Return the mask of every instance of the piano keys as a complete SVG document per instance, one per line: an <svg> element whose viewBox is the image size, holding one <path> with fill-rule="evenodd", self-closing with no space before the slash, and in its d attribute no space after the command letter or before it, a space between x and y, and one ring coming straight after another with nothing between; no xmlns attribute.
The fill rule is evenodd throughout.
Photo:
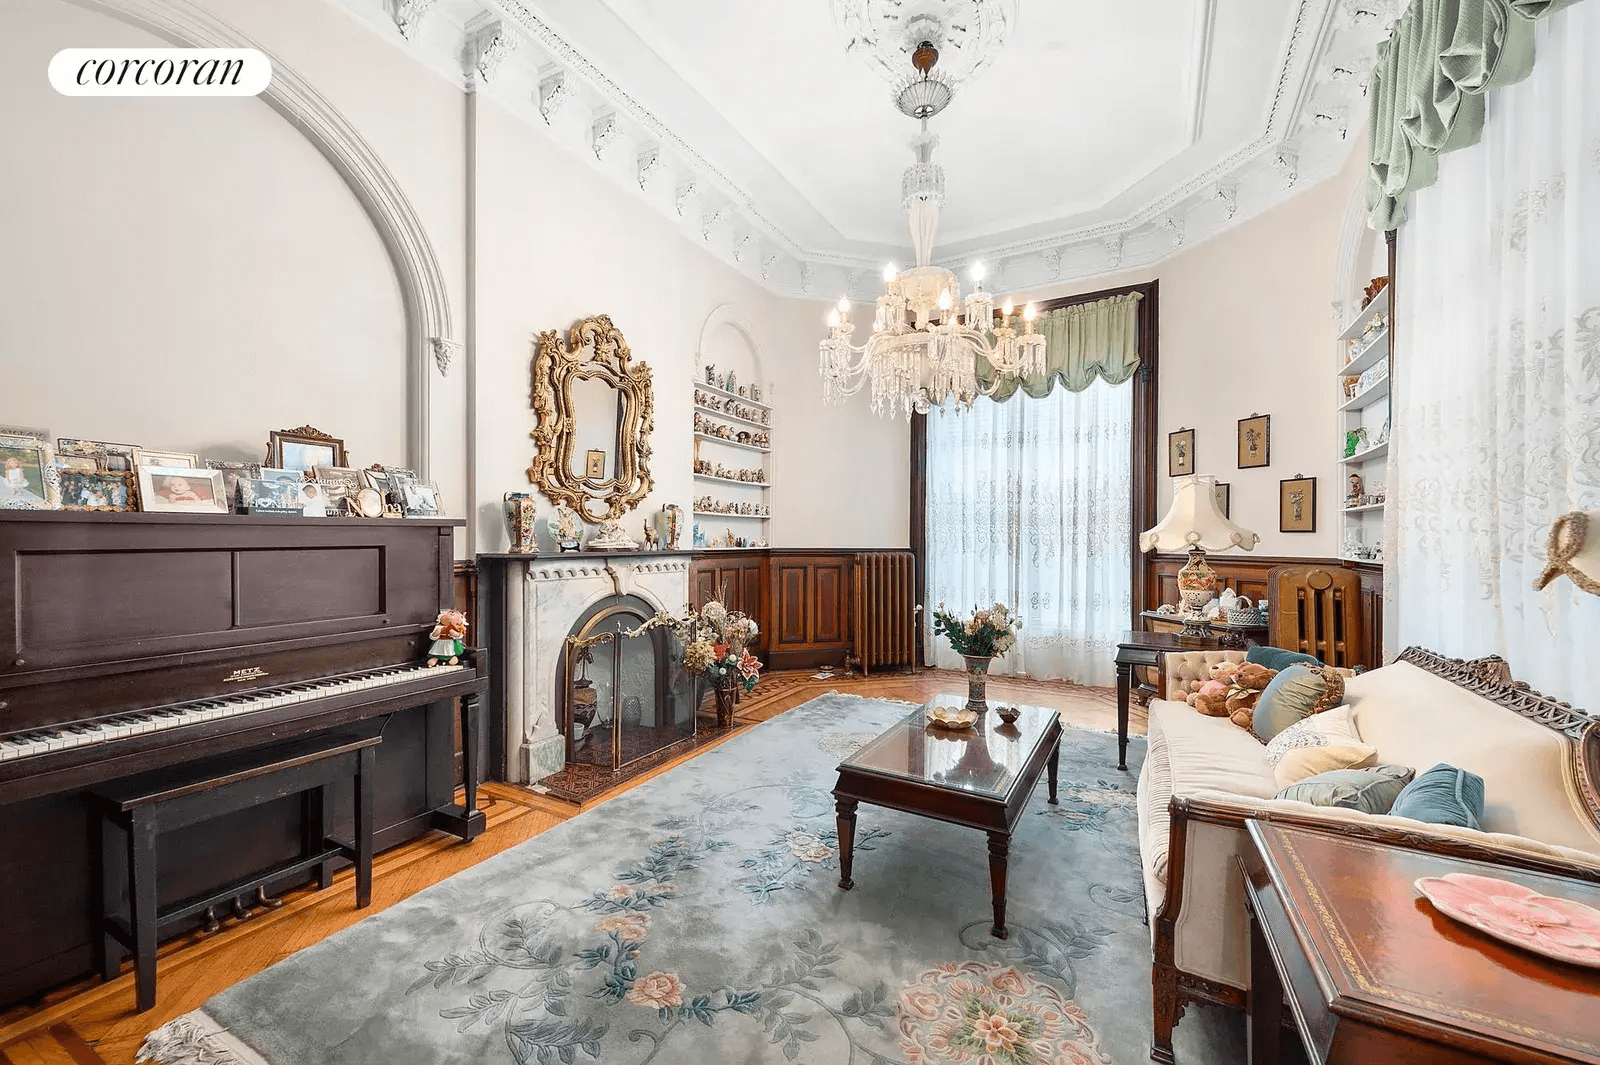
<svg viewBox="0 0 1600 1065"><path fill-rule="evenodd" d="M382 848L440 827L468 839L482 830L482 813L456 805L454 726L458 707L469 744L462 759L472 786L482 739L475 714L487 681L487 655L475 652L457 666L424 666L427 635L439 610L451 607L455 521L15 511L0 513L0 855L0 1005L88 971L89 855L83 788L151 769L361 723L382 731L376 778L377 840ZM285 800L160 838L162 894L191 895L271 866L299 848L299 804ZM336 816L350 818L348 796Z"/></svg>

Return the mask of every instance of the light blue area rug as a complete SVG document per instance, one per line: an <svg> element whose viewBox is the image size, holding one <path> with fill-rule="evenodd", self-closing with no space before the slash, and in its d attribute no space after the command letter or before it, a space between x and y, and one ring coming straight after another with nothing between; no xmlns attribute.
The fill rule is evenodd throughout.
<svg viewBox="0 0 1600 1065"><path fill-rule="evenodd" d="M992 939L986 843L982 833L867 805L860 806L852 892L839 891L833 789L836 763L914 707L832 693L789 711L649 782L308 948L227 991L149 1037L141 1055L164 1064L379 1065L612 1062L618 1065L736 1063L1055 1065L1147 1061L1150 1029L1150 944L1138 871L1134 783L1144 743L1132 741L1129 774L1115 770L1115 737L1068 727L1061 746L1059 806L1046 805L1043 779L1019 824L1010 849L1007 942ZM1184 1062L1243 1061L1238 1019L1193 1007L1178 1033Z"/></svg>

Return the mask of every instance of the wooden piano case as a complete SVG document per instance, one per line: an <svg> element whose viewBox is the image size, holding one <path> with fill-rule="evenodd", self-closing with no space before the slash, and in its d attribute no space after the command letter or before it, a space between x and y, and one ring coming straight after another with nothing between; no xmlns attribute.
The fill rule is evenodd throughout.
<svg viewBox="0 0 1600 1065"><path fill-rule="evenodd" d="M423 660L429 627L451 600L455 521L57 512L0 512L0 737L200 698L211 698ZM82 788L160 765L338 727L381 730L375 785L375 845L384 848L430 831L453 802L455 698L482 692L484 664L421 696L400 692L332 700L287 721L248 713L175 738L85 752L74 761L29 774L0 762L0 824L0 1005L90 971L90 833ZM160 902L183 898L272 866L299 851L302 808L293 796L173 832L159 839ZM350 833L353 796L339 794L335 831Z"/></svg>

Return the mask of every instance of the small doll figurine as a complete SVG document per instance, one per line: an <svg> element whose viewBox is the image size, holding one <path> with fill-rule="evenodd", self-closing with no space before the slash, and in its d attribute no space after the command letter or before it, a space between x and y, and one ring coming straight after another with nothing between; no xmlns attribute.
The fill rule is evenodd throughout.
<svg viewBox="0 0 1600 1065"><path fill-rule="evenodd" d="M467 634L468 624L463 611L447 610L438 615L434 629L430 633L431 642L427 658L427 667L433 667L443 664L458 665L464 650L463 637Z"/></svg>

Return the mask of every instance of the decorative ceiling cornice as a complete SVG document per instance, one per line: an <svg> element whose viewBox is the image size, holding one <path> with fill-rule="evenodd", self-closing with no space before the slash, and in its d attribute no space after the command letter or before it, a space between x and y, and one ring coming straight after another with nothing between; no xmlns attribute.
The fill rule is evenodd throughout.
<svg viewBox="0 0 1600 1065"><path fill-rule="evenodd" d="M757 283L784 296L870 295L879 266L878 258L804 246L733 177L621 86L526 0L469 0L477 12L456 24L463 3L444 5L432 0L341 0L371 24L387 31L436 70L470 91L490 92L547 135L679 224L687 236ZM1296 0L1260 134L1222 159L1115 217L1069 227L1040 226L1024 240L962 241L942 265L956 267L981 259L1019 288L1148 265L1279 203L1301 186L1332 176L1347 156L1351 117L1362 115L1372 55L1403 7L1403 0ZM566 114L568 103L593 117L582 123Z"/></svg>

